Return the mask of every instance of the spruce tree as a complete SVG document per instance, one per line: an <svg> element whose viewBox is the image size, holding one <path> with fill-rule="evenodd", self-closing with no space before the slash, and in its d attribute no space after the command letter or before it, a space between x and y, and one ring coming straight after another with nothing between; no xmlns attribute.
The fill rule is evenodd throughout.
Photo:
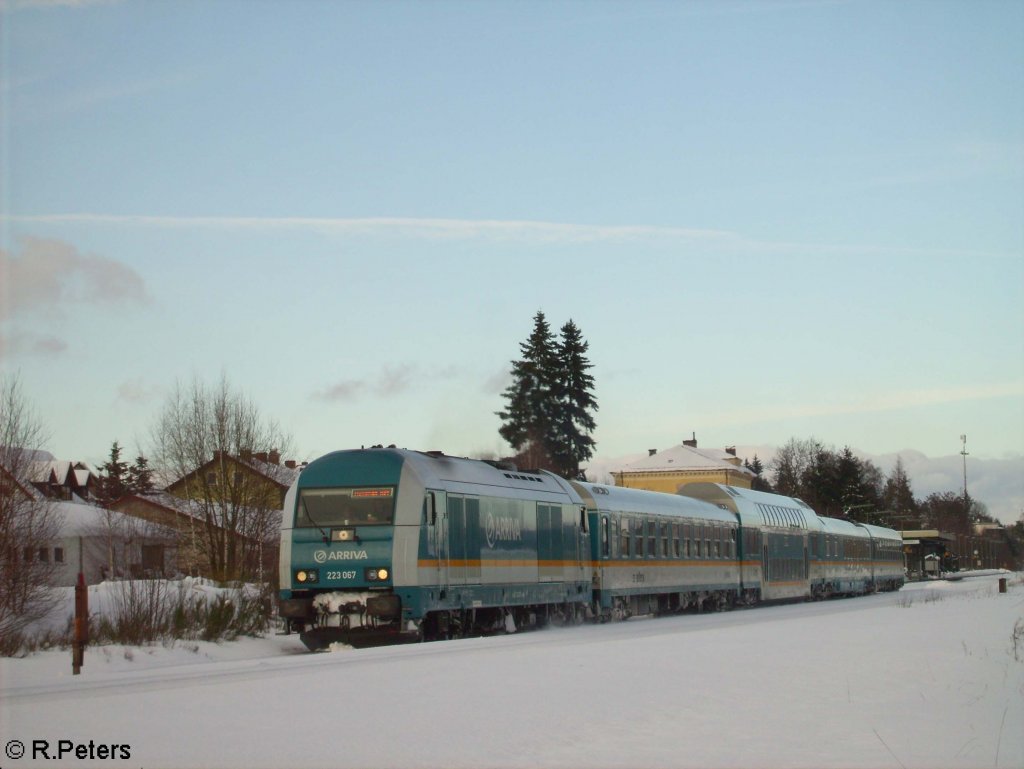
<svg viewBox="0 0 1024 769"><path fill-rule="evenodd" d="M559 381L557 347L543 311L538 311L534 317L534 329L526 342L520 344L522 360L512 361L512 382L502 395L508 403L506 409L495 413L504 421L498 432L518 453L528 449L541 450L545 454L551 455L549 448L554 442L554 415L553 400Z"/></svg>
<svg viewBox="0 0 1024 769"><path fill-rule="evenodd" d="M919 505L913 494L909 478L903 465L902 458L898 456L894 468L885 482L883 493L883 503L887 510L895 514L894 521L905 520L915 520L919 514Z"/></svg>
<svg viewBox="0 0 1024 769"><path fill-rule="evenodd" d="M755 476L752 480L751 489L759 491L772 492L773 488L764 475L765 467L755 452L753 461L744 460L744 467L753 472Z"/></svg>
<svg viewBox="0 0 1024 769"><path fill-rule="evenodd" d="M121 448L115 439L111 447L109 459L100 468L102 474L99 481L96 498L100 506L108 507L127 493L127 479L128 465L121 460Z"/></svg>
<svg viewBox="0 0 1024 769"><path fill-rule="evenodd" d="M561 338L557 348L560 370L560 376L556 385L554 405L556 415L555 422L555 445L550 448L560 472L570 478L581 478L580 464L592 458L595 442L591 435L597 425L591 413L599 408L593 393L594 379L589 370L593 367L586 356L589 344L571 318L561 329Z"/></svg>
<svg viewBox="0 0 1024 769"><path fill-rule="evenodd" d="M152 470L149 468L148 461L144 455L140 454L132 465L127 470L126 488L127 492L134 494L145 494L153 491Z"/></svg>

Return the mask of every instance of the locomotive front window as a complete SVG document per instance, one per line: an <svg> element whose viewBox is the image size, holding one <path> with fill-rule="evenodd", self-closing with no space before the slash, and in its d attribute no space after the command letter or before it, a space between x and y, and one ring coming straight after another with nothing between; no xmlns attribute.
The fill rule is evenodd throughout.
<svg viewBox="0 0 1024 769"><path fill-rule="evenodd" d="M371 525L386 525L392 523L395 503L394 489L390 487L372 488L308 489L300 491L296 520L296 527L364 526Z"/></svg>

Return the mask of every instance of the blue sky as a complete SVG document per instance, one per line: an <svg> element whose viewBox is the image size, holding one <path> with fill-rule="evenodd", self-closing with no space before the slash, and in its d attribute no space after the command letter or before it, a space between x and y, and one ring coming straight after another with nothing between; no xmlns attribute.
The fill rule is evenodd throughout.
<svg viewBox="0 0 1024 769"><path fill-rule="evenodd" d="M140 448L173 383L226 376L292 433L299 457L378 442L459 453L505 452L497 432L504 377L539 308L557 326L572 317L590 342L598 399L598 458L608 461L697 434L703 445L777 446L795 435L880 455L911 448L935 457L955 455L966 432L973 461L1024 459L1024 9L1020 2L571 2L529 3L13 2L1 6L0 367L19 373L50 427L55 455L101 461L112 439ZM1016 519L1024 496L1019 488L1002 515Z"/></svg>

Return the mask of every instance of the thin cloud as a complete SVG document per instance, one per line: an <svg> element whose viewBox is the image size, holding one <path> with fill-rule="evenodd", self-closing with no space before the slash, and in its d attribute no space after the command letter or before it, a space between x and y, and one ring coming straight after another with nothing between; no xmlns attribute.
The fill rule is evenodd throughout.
<svg viewBox="0 0 1024 769"><path fill-rule="evenodd" d="M368 394L378 398L385 399L400 395L410 390L417 380L418 367L414 364L401 364L393 366L384 366L376 376L371 378L341 380L314 393L313 397L319 400L331 402L354 402Z"/></svg>
<svg viewBox="0 0 1024 769"><path fill-rule="evenodd" d="M11 11L37 9L43 9L63 7L70 8L84 8L101 5L110 5L120 3L124 0L0 0L0 11Z"/></svg>
<svg viewBox="0 0 1024 769"><path fill-rule="evenodd" d="M364 391L366 386L364 381L357 380L343 380L315 393L313 397L319 400L333 402L350 402L356 400Z"/></svg>
<svg viewBox="0 0 1024 769"><path fill-rule="evenodd" d="M506 366L495 372L485 380L481 388L481 393L487 395L495 395L503 393L512 383L513 379L509 368Z"/></svg>
<svg viewBox="0 0 1024 769"><path fill-rule="evenodd" d="M8 335L0 335L0 358L24 355L37 356L55 356L60 355L67 351L68 345L65 341L50 335L41 335L28 332Z"/></svg>
<svg viewBox="0 0 1024 769"><path fill-rule="evenodd" d="M389 397L407 391L415 381L416 366L408 364L397 366L386 366L378 378L374 390L375 394L381 397Z"/></svg>
<svg viewBox="0 0 1024 769"><path fill-rule="evenodd" d="M11 222L27 224L80 224L172 228L200 228L266 230L295 229L338 235L361 235L463 240L489 239L494 240L525 240L543 242L585 242L659 238L713 240L738 240L739 236L725 231L637 225L593 225L523 220L476 220L437 218L374 217L360 218L294 217L183 217L71 213L65 214L22 215L7 214L1 218Z"/></svg>
<svg viewBox="0 0 1024 769"><path fill-rule="evenodd" d="M144 404L152 402L161 394L161 387L149 384L140 378L135 378L124 382L118 387L117 394L117 401L132 404Z"/></svg>
<svg viewBox="0 0 1024 769"><path fill-rule="evenodd" d="M601 225L523 220L475 220L451 218L369 217L365 218L326 217L185 217L83 213L56 214L2 214L0 221L31 225L78 225L180 229L216 229L261 232L277 230L313 233L329 237L382 237L427 240L506 242L533 244L565 244L657 242L678 246L692 244L703 249L791 256L811 254L818 256L877 255L971 256L981 258L1017 258L1017 254L956 249L922 249L899 247L753 240L735 232L723 230L645 225Z"/></svg>
<svg viewBox="0 0 1024 769"><path fill-rule="evenodd" d="M708 419L724 425L852 414L872 413L977 400L1024 396L1024 381L1017 381L950 388L934 388L875 394L861 400L800 405L772 406L735 410L709 415Z"/></svg>
<svg viewBox="0 0 1024 769"><path fill-rule="evenodd" d="M80 253L74 246L62 241L50 239L24 238L19 255L0 249L0 275L6 288L0 310L0 321L28 313L43 313L69 303L98 304L125 302L148 303L149 299L143 279L135 270L117 261L105 257Z"/></svg>

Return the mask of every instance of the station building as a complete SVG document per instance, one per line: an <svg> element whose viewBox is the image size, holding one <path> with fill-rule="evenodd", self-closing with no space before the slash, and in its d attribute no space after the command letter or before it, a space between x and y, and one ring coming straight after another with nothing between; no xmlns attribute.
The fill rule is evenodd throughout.
<svg viewBox="0 0 1024 769"><path fill-rule="evenodd" d="M691 439L685 440L679 445L663 451L650 449L647 457L611 473L617 486L675 494L682 485L698 482L709 482L750 489L756 476L752 471L742 465L742 461L737 457L735 446L722 449L700 449L695 436Z"/></svg>

